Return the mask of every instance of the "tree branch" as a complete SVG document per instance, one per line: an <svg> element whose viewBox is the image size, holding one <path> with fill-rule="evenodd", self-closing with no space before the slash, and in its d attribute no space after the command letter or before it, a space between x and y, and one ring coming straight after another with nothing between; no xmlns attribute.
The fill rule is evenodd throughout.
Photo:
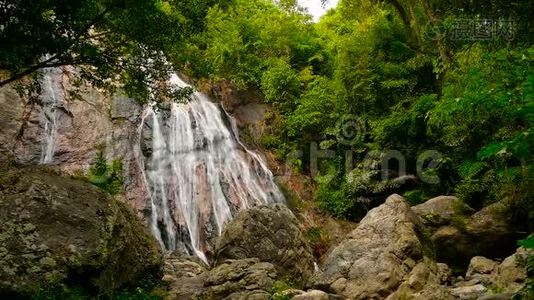
<svg viewBox="0 0 534 300"><path fill-rule="evenodd" d="M50 60L55 58L53 56L52 58L44 61L31 67L20 73L16 74L9 78L0 82L0 87L4 87L3 86L12 82L20 79L40 69L58 67L69 65L78 65L86 63L87 62L79 61L59 61L54 63L50 63Z"/></svg>
<svg viewBox="0 0 534 300"><path fill-rule="evenodd" d="M14 75L7 79L0 81L0 87L22 78L40 69L52 67L56 67L68 65L72 65L84 63L80 61L65 61L63 62L49 63L58 57L59 53L57 53L49 58L39 63L34 65L23 71ZM111 11L111 7L108 7L101 13L85 25L78 33L74 39L76 41L80 40L83 36L87 34L90 28L97 24L99 21L103 19L106 14ZM74 42L66 48L62 53L66 53L77 42Z"/></svg>

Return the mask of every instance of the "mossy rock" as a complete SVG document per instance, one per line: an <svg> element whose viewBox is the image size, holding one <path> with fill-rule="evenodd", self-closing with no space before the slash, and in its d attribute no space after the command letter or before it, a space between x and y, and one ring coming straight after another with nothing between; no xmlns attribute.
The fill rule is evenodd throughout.
<svg viewBox="0 0 534 300"><path fill-rule="evenodd" d="M3 176L0 185L0 296L27 297L44 288L65 287L81 287L89 292L98 293L111 293L120 288L126 288L139 285L141 281L161 279L162 255L158 245L133 213L125 204L111 198L97 188L85 182L63 177L43 169L13 170Z"/></svg>
<svg viewBox="0 0 534 300"><path fill-rule="evenodd" d="M297 218L285 205L279 204L259 205L239 212L231 222L227 224L222 234L218 239L214 258L216 266L228 259L238 259L257 258L261 261L272 263L281 276L285 276L293 281L297 287L304 286L308 279L312 276L314 271L313 256L304 236L299 227Z"/></svg>

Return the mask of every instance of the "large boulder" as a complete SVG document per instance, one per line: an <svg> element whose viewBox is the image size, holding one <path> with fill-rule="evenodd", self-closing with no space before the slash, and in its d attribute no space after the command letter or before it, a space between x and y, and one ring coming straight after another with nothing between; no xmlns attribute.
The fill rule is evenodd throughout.
<svg viewBox="0 0 534 300"><path fill-rule="evenodd" d="M278 276L275 268L271 263L261 262L255 258L250 259L230 260L225 261L208 272L204 286L204 291L197 297L201 299L246 299L267 300L271 298L269 292Z"/></svg>
<svg viewBox="0 0 534 300"><path fill-rule="evenodd" d="M514 225L514 221L509 213L510 208L512 204L510 200L501 200L482 209L474 214L467 222L465 230L467 234L477 247L477 255L481 255L491 257L503 257L514 252L516 245L516 241L522 236L517 234Z"/></svg>
<svg viewBox="0 0 534 300"><path fill-rule="evenodd" d="M418 219L411 209L409 204L401 196L394 194L387 198L384 204L371 210L351 234L328 254L314 282L315 287L329 290L352 299L382 299L393 293L416 265L423 257L423 245L418 236Z"/></svg>
<svg viewBox="0 0 534 300"><path fill-rule="evenodd" d="M428 200L421 204L413 206L412 209L415 213L421 217L424 225L434 227L448 225L456 218L461 218L463 215L472 213L474 210L460 200L453 196L440 196Z"/></svg>
<svg viewBox="0 0 534 300"><path fill-rule="evenodd" d="M262 261L272 263L280 274L287 277L293 282L301 285L314 273L313 257L300 229L296 217L285 205L279 204L256 206L255 207L239 212L234 220L227 225L217 242L215 254L216 263L229 259L257 258Z"/></svg>
<svg viewBox="0 0 534 300"><path fill-rule="evenodd" d="M26 297L42 288L69 286L81 287L91 291L112 291L121 287L134 286L141 280L148 281L161 279L162 254L156 242L126 205L112 199L92 185L84 182L59 176L44 170L19 170L0 175L0 298L18 296Z"/></svg>
<svg viewBox="0 0 534 300"><path fill-rule="evenodd" d="M458 218L455 223L441 227L434 232L431 238L436 252L436 257L438 261L445 262L457 269L465 269L469 263L470 259L475 256L483 256L491 258L505 257L514 252L516 241L522 237L516 233L516 228L514 228L514 221L510 216L508 212L511 202L503 200L483 208L469 217L466 216Z"/></svg>
<svg viewBox="0 0 534 300"><path fill-rule="evenodd" d="M519 248L516 252L505 259L498 265L493 273L494 275L494 285L500 288L502 291L510 293L516 293L522 288L527 280L527 271L524 264L526 261L528 256L534 255L530 249L530 252L523 248Z"/></svg>
<svg viewBox="0 0 534 300"><path fill-rule="evenodd" d="M178 253L173 253L165 257L164 275L162 281L168 285L168 292L166 296L167 300L181 299L179 300L194 299L199 295L203 289L207 274L208 268L199 258Z"/></svg>

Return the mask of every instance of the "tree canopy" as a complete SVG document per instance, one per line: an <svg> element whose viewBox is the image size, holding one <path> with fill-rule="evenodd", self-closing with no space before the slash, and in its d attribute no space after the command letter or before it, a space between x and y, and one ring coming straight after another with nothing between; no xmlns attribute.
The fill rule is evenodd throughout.
<svg viewBox="0 0 534 300"><path fill-rule="evenodd" d="M40 1L15 0L0 2L0 65L1 73L0 87L29 75L38 75L37 71L45 68L71 65L76 66L81 78L96 86L109 88L120 87L139 100L146 101L149 97L148 87L158 85L158 91L162 96L171 91L158 83L166 81L172 68L171 54L186 37L204 28L204 19L207 9L216 1L186 1L104 0L60 1L54 0Z"/></svg>
<svg viewBox="0 0 534 300"><path fill-rule="evenodd" d="M430 150L440 154L436 162L424 172L438 176L439 183L426 183L419 173L416 184L398 191L415 203L434 195L455 194L474 207L480 207L504 197L516 199L522 209L517 209L523 219L532 220L532 177L533 168L534 46L534 5L533 1L342 0L317 23L294 1L247 0L217 1L123 1L119 0L41 1L14 0L0 2L0 66L3 85L43 68L62 65L77 65L81 77L100 87L124 89L141 101L148 101L156 90L164 96L167 92L160 84L168 79L169 71L178 70L195 79L215 83L224 79L239 89L257 89L272 108L269 123L262 137L263 146L284 162L294 150L309 149L310 142L318 142L322 149L332 150L336 155L320 163L315 197L320 205L338 217L355 219L368 209L373 197L395 189L395 167L388 168L385 182L377 170L362 165L377 151L397 150L406 158L408 175L417 173L420 154ZM339 140L346 116L356 117L362 136L348 142ZM311 166L306 157L292 159L299 172L309 173ZM358 164L353 170L346 172L346 151L354 151Z"/></svg>

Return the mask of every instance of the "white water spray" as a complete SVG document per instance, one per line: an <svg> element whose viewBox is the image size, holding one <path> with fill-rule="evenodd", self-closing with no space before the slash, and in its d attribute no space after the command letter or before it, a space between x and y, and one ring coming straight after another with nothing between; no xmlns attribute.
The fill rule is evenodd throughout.
<svg viewBox="0 0 534 300"><path fill-rule="evenodd" d="M171 103L169 109L159 109L154 106L147 107L144 113L141 131L148 130L152 140L148 143L151 150L143 160L142 167L151 200L150 207L150 228L166 250L182 249L198 256L206 261L207 240L221 233L225 224L238 211L260 203L284 202L284 197L274 182L272 174L261 157L257 154L247 149L239 140L235 121L223 110L213 103L203 94L195 91L189 103ZM171 82L181 87L188 86L175 75Z"/></svg>
<svg viewBox="0 0 534 300"><path fill-rule="evenodd" d="M42 94L41 92L42 110L40 116L40 121L44 130L44 137L41 148L40 164L48 164L53 162L56 144L59 117L58 113L58 109L62 104L62 102L65 97L65 90L63 86L63 72L61 68L52 68L48 69L45 69L41 82Z"/></svg>

